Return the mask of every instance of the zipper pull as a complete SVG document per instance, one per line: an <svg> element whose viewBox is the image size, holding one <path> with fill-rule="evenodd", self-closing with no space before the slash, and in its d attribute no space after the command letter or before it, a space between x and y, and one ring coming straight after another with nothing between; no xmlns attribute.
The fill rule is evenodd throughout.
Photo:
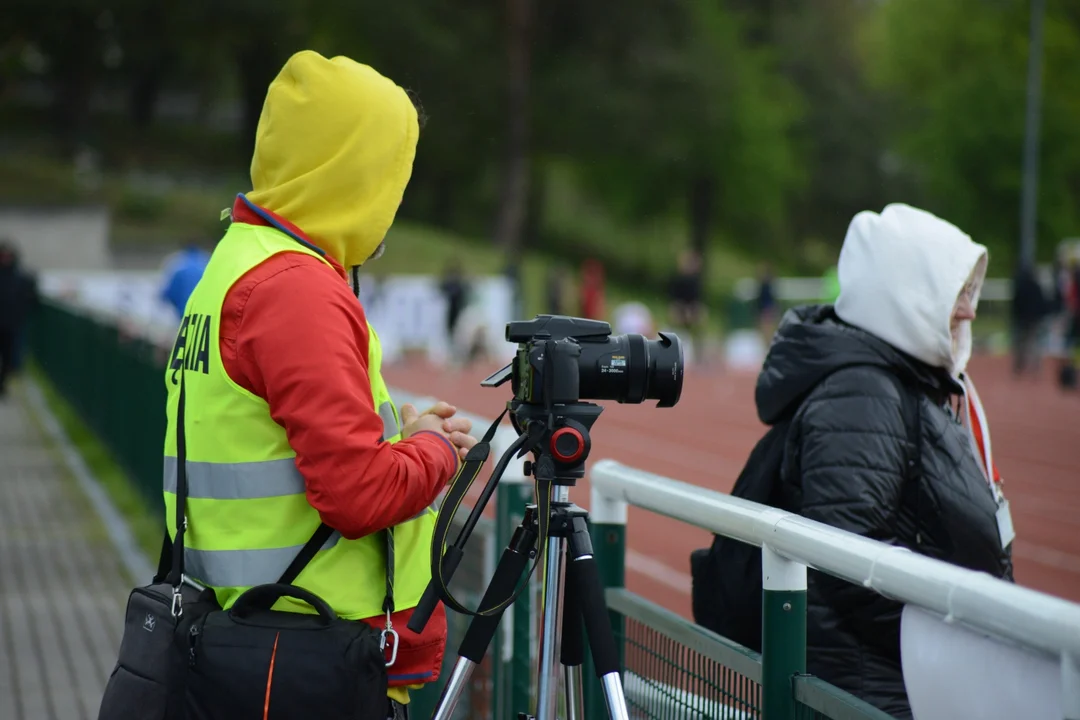
<svg viewBox="0 0 1080 720"><path fill-rule="evenodd" d="M189 633L189 666L194 667L196 660L196 648L200 631L197 625L193 624L190 628Z"/></svg>

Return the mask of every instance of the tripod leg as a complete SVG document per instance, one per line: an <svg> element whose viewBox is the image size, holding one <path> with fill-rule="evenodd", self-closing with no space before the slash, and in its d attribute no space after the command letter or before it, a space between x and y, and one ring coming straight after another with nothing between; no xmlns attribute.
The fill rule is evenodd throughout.
<svg viewBox="0 0 1080 720"><path fill-rule="evenodd" d="M536 720L556 720L556 713L558 694L559 635L561 615L565 538L549 536L544 564L544 585L538 668L537 701Z"/></svg>
<svg viewBox="0 0 1080 720"><path fill-rule="evenodd" d="M584 709L582 691L582 666L584 662L584 641L581 610L577 586L572 576L568 574L564 583L562 630L561 661L564 668L564 678L567 712L567 720L584 720Z"/></svg>
<svg viewBox="0 0 1080 720"><path fill-rule="evenodd" d="M574 584L597 676L603 685L609 716L613 720L628 720L629 716L622 685L618 653L614 635L610 624L602 587L585 518L576 516L572 521L573 527L569 540L569 562L567 567L568 583Z"/></svg>
<svg viewBox="0 0 1080 720"><path fill-rule="evenodd" d="M459 647L459 658L439 700L432 720L450 720L474 669L482 660L498 627L499 622L506 607L489 616L474 616ZM503 553L477 611L486 611L496 603L511 597L530 559L538 535L534 529L535 513L530 507Z"/></svg>

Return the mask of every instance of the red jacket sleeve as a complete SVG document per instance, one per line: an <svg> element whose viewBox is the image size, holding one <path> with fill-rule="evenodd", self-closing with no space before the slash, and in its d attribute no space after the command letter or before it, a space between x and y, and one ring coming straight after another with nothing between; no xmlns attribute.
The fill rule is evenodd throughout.
<svg viewBox="0 0 1080 720"><path fill-rule="evenodd" d="M236 368L247 382L240 383L268 401L273 419L284 427L307 487L307 498L325 523L352 540L410 519L432 503L457 469L458 456L452 444L438 433L420 433L394 444L382 442L383 426L373 402L368 373L368 331L362 308L345 283L330 269L306 258L259 282L249 292L236 335Z"/></svg>

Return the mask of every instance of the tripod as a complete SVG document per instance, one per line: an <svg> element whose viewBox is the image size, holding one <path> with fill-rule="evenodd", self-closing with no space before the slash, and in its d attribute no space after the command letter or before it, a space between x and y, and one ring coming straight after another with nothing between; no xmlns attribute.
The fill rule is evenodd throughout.
<svg viewBox="0 0 1080 720"><path fill-rule="evenodd" d="M543 566L543 594L537 686L536 714L519 713L518 720L556 720L559 664L565 669L567 720L584 720L582 681L585 641L589 643L597 676L601 679L609 715L614 720L628 720L614 635L609 623L605 600L588 530L588 512L569 501L569 490L584 473L584 462L590 446L586 424L560 417L557 429L543 433L548 441L540 443L535 463L526 463L526 473L535 475L541 502L527 505L524 517L505 548L477 611L459 647L459 657L437 705L433 720L450 720L467 682L489 647L504 611L508 608L530 560L536 558L542 516L547 510L547 536Z"/></svg>

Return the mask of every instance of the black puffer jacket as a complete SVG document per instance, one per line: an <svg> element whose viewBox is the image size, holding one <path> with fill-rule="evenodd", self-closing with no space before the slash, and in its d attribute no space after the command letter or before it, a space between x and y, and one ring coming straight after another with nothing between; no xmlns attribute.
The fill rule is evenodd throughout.
<svg viewBox="0 0 1080 720"><path fill-rule="evenodd" d="M786 315L767 357L755 393L760 420L769 424L795 411L785 451L783 507L810 519L972 569L1012 579L1010 552L1002 550L995 513L997 505L966 433L949 412L949 402L963 390L948 374L919 362L873 336L838 320L830 305L797 309ZM860 587L811 570L808 580L808 671L899 718L911 717L900 664L900 631L901 605ZM920 471L907 481L905 445L907 434L898 386L886 373L905 378L908 386L919 390Z"/></svg>

